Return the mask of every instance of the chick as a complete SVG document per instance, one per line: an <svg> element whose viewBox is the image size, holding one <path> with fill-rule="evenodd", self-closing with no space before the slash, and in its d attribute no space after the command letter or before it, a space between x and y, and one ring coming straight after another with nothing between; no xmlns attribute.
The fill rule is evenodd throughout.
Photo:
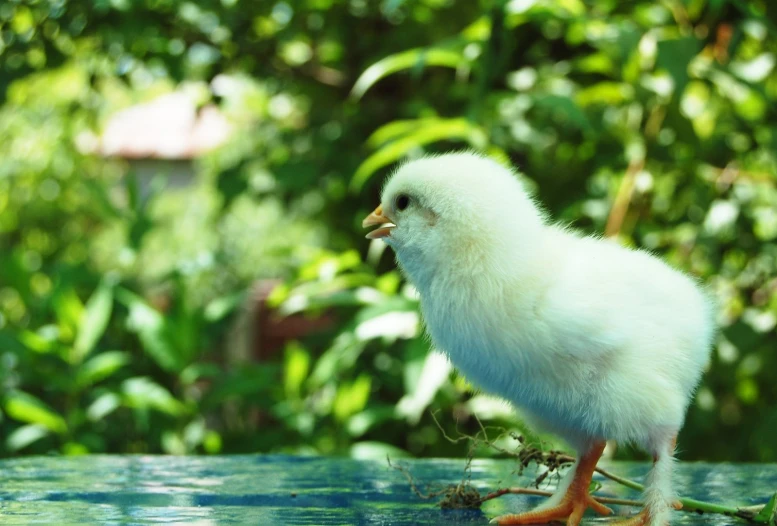
<svg viewBox="0 0 777 526"><path fill-rule="evenodd" d="M401 270L420 292L422 316L433 342L473 384L518 406L533 425L562 437L576 451L578 459L560 483L554 495L533 511L496 517L498 524L537 524L560 520L576 526L588 507L603 515L612 512L588 494L592 473L608 439L635 444L651 453L655 462L647 479L644 510L622 524L648 526L667 524L674 500L671 478L675 439L708 358L714 333L713 303L693 280L646 252L628 249L602 238L586 237L551 223L510 170L491 160L469 153L454 153L415 160L400 167L386 183L380 205L363 221L363 227L384 225L366 235L391 245Z"/></svg>

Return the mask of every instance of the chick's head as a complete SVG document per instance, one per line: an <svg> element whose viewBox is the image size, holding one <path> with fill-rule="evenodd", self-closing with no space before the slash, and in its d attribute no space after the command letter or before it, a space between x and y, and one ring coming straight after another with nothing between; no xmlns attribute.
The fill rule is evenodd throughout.
<svg viewBox="0 0 777 526"><path fill-rule="evenodd" d="M523 232L528 238L535 235L544 222L542 214L524 189L516 175L509 169L490 159L469 152L426 157L403 164L388 180L382 193L380 206L364 220L363 226L384 225L366 235L371 239L381 239L394 249L401 267L419 279L422 269L429 272L462 263L462 259L471 260L473 256L482 258L491 253L513 250L521 238L515 232Z"/></svg>

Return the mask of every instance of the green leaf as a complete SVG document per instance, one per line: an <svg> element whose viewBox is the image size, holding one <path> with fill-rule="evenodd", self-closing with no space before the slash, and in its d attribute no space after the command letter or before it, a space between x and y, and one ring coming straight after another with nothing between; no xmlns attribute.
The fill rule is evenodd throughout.
<svg viewBox="0 0 777 526"><path fill-rule="evenodd" d="M53 306L56 313L59 325L69 330L71 335L77 333L85 308L74 289L68 288L67 290L61 291L53 297Z"/></svg>
<svg viewBox="0 0 777 526"><path fill-rule="evenodd" d="M566 123L575 127L585 132L589 132L593 130L591 123L586 115L576 103L573 99L565 96L553 95L540 95L535 97L535 105L539 108L561 113L566 119Z"/></svg>
<svg viewBox="0 0 777 526"><path fill-rule="evenodd" d="M373 305L369 305L360 311L354 320L356 324L355 335L361 340L369 340L375 338L386 338L391 339L405 337L415 337L419 328L418 305L416 301L400 296L393 296Z"/></svg>
<svg viewBox="0 0 777 526"><path fill-rule="evenodd" d="M610 82L604 81L593 85L587 88L579 90L575 96L575 100L579 106L584 107L591 105L598 105L613 106L618 105L633 98L634 94L634 90L631 85L624 83Z"/></svg>
<svg viewBox="0 0 777 526"><path fill-rule="evenodd" d="M98 421L105 417L116 409L121 406L121 400L119 396L112 392L108 392L102 394L93 401L86 410L87 417L92 421Z"/></svg>
<svg viewBox="0 0 777 526"><path fill-rule="evenodd" d="M148 304L139 296L125 289L119 289L117 293L117 299L127 306L130 312L127 324L129 330L137 334L142 344L144 352L151 358L163 369L169 372L179 372L185 365L167 335L165 319L161 313Z"/></svg>
<svg viewBox="0 0 777 526"><path fill-rule="evenodd" d="M139 409L153 409L176 417L185 411L185 406L172 395L168 390L146 377L137 377L126 380L122 385L122 392L127 406Z"/></svg>
<svg viewBox="0 0 777 526"><path fill-rule="evenodd" d="M316 388L321 386L330 381L339 373L352 367L363 351L365 346L364 342L358 340L352 332L347 328L343 332L336 337L331 347L324 352L317 361L309 380L311 387Z"/></svg>
<svg viewBox="0 0 777 526"><path fill-rule="evenodd" d="M467 42L484 42L488 40L491 34L491 18L486 15L478 18L462 30L461 35Z"/></svg>
<svg viewBox="0 0 777 526"><path fill-rule="evenodd" d="M699 52L703 46L703 42L694 37L685 37L676 39L659 41L656 62L657 68L664 69L669 73L674 82L674 92L678 97L683 93L689 79L688 67L691 61Z"/></svg>
<svg viewBox="0 0 777 526"><path fill-rule="evenodd" d="M16 33L20 35L35 28L35 19L31 10L26 7L18 7L10 13L14 16L11 17L11 27L14 31Z"/></svg>
<svg viewBox="0 0 777 526"><path fill-rule="evenodd" d="M89 454L89 450L87 446L83 444L76 442L71 441L66 443L62 447L62 451L64 455L71 456L81 456Z"/></svg>
<svg viewBox="0 0 777 526"><path fill-rule="evenodd" d="M211 430L207 430L204 437L202 445L205 453L210 454L216 454L222 451L222 440L221 436L218 432Z"/></svg>
<svg viewBox="0 0 777 526"><path fill-rule="evenodd" d="M182 436L174 431L169 430L163 432L161 440L162 448L166 454L177 455L184 455L188 452Z"/></svg>
<svg viewBox="0 0 777 526"><path fill-rule="evenodd" d="M367 146L373 148L379 148L387 143L407 135L415 130L428 124L439 122L440 118L434 117L434 118L397 120L388 123L380 127L369 136L366 142Z"/></svg>
<svg viewBox="0 0 777 526"><path fill-rule="evenodd" d="M345 427L350 435L356 437L364 435L368 431L375 426L387 422L396 418L396 412L394 406L390 405L380 405L368 408L361 412L353 415L348 420Z"/></svg>
<svg viewBox="0 0 777 526"><path fill-rule="evenodd" d="M362 73L355 83L350 95L357 99L361 98L373 85L383 78L397 72L414 68L420 66L438 66L456 68L465 63L465 57L460 51L456 51L437 48L417 48L388 56L380 60L369 67Z"/></svg>
<svg viewBox="0 0 777 526"><path fill-rule="evenodd" d="M419 121L421 127L414 132L385 146L370 156L357 169L350 183L351 191L359 191L370 178L381 168L398 160L415 148L442 140L464 140L474 147L480 149L486 147L487 137L483 130L464 119L432 119Z"/></svg>
<svg viewBox="0 0 777 526"><path fill-rule="evenodd" d="M4 404L5 412L12 418L19 421L42 426L56 433L64 433L68 430L65 420L52 409L37 398L27 393L19 391L11 391L6 395Z"/></svg>
<svg viewBox="0 0 777 526"><path fill-rule="evenodd" d="M452 366L446 357L438 352L427 352L423 360L423 364L419 367L420 360L405 362L404 376L406 388L406 393L396 405L396 414L404 418L411 425L416 425L420 420L423 413L432 402L437 394L449 381ZM414 347L425 346L426 342L420 339L416 339L412 342Z"/></svg>
<svg viewBox="0 0 777 526"><path fill-rule="evenodd" d="M239 292L217 298L216 298L207 304L204 310L204 319L209 322L213 322L221 320L230 314L244 302L246 295L245 291L239 291Z"/></svg>
<svg viewBox="0 0 777 526"><path fill-rule="evenodd" d="M105 180L97 179L85 178L82 182L97 206L95 207L105 219L120 219L128 216L125 212L114 204L111 198L109 190L110 186L105 184Z"/></svg>
<svg viewBox="0 0 777 526"><path fill-rule="evenodd" d="M264 362L258 365L246 364L235 370L221 375L214 382L213 387L207 392L201 407L212 408L220 407L225 401L238 399L252 400L252 404L259 407L270 407L277 402L271 399L270 393L277 388L278 380L281 374L280 367L276 364Z"/></svg>
<svg viewBox="0 0 777 526"><path fill-rule="evenodd" d="M147 232L154 226L154 222L148 212L149 203L155 196L159 194L161 187L164 183L164 176L158 175L154 177L149 185L145 188L145 192L141 192L141 185L139 179L134 171L130 171L125 178L128 200L128 204L131 211L131 219L129 227L129 236L130 245L133 249L138 250Z"/></svg>
<svg viewBox="0 0 777 526"><path fill-rule="evenodd" d="M300 394L300 389L308 374L310 366L310 355L305 349L296 342L291 342L286 349L286 356L284 372L284 387L287 398L298 398Z"/></svg>
<svg viewBox="0 0 777 526"><path fill-rule="evenodd" d="M352 444L350 448L349 454L351 458L367 460L385 460L388 455L391 458L406 458L411 456L408 452L388 443L373 441L363 441Z"/></svg>
<svg viewBox="0 0 777 526"><path fill-rule="evenodd" d="M182 384L190 385L201 379L208 378L216 378L223 374L222 368L213 363L193 363L184 369L179 375L179 379Z"/></svg>
<svg viewBox="0 0 777 526"><path fill-rule="evenodd" d="M363 410L365 407L369 398L371 387L371 377L363 373L351 383L340 383L333 406L333 411L334 415L338 421L342 422L352 415Z"/></svg>
<svg viewBox="0 0 777 526"><path fill-rule="evenodd" d="M26 353L27 348L19 339L9 332L0 330L0 353L11 352L18 354Z"/></svg>
<svg viewBox="0 0 777 526"><path fill-rule="evenodd" d="M103 282L88 300L81 316L71 358L71 363L80 363L88 354L92 352L95 346L104 333L110 318L113 302L113 290L111 286Z"/></svg>
<svg viewBox="0 0 777 526"><path fill-rule="evenodd" d="M23 426L15 430L6 437L6 445L8 449L15 452L20 450L48 435L51 431L44 426L35 424Z"/></svg>
<svg viewBox="0 0 777 526"><path fill-rule="evenodd" d="M764 507L753 519L754 522L759 523L769 524L770 522L773 524L777 524L777 491L767 503Z"/></svg>
<svg viewBox="0 0 777 526"><path fill-rule="evenodd" d="M225 169L219 173L216 182L216 186L219 193L222 197L221 210L225 210L229 208L234 201L240 196L245 194L249 187L249 184L245 174L245 162L241 161L235 165Z"/></svg>
<svg viewBox="0 0 777 526"><path fill-rule="evenodd" d="M34 352L45 354L54 350L54 340L48 337L43 336L35 332L27 330L21 331L18 336L18 340L28 349Z"/></svg>
<svg viewBox="0 0 777 526"><path fill-rule="evenodd" d="M609 75L613 73L615 69L615 66L612 58L604 52L597 52L582 57L574 61L575 68L584 73L599 73Z"/></svg>
<svg viewBox="0 0 777 526"><path fill-rule="evenodd" d="M77 376L77 384L81 386L86 386L91 385L111 376L125 365L130 362L130 354L119 351L107 351L93 357L86 362L78 369Z"/></svg>

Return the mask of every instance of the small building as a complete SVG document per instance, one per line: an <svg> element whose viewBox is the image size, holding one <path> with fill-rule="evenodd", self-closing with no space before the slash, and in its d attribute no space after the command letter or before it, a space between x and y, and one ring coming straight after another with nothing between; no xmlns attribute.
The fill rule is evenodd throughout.
<svg viewBox="0 0 777 526"><path fill-rule="evenodd" d="M131 171L138 177L142 193L147 191L151 180L159 174L167 175L169 188L189 186L194 178L194 159L224 144L229 138L234 127L216 105L210 104L199 107L194 93L186 90L179 90L119 111L109 119L102 134L94 142L92 152L103 156L127 159Z"/></svg>

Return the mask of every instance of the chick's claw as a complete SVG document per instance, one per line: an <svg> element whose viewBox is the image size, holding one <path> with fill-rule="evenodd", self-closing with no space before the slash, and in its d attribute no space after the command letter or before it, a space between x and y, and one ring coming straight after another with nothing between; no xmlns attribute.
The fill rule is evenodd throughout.
<svg viewBox="0 0 777 526"><path fill-rule="evenodd" d="M551 508L516 514L510 514L497 517L490 522L504 526L543 524L557 521L566 522L567 526L578 526L586 510L590 508L602 515L608 515L613 511L597 501L589 495L583 495L575 497L567 496L559 505Z"/></svg>

